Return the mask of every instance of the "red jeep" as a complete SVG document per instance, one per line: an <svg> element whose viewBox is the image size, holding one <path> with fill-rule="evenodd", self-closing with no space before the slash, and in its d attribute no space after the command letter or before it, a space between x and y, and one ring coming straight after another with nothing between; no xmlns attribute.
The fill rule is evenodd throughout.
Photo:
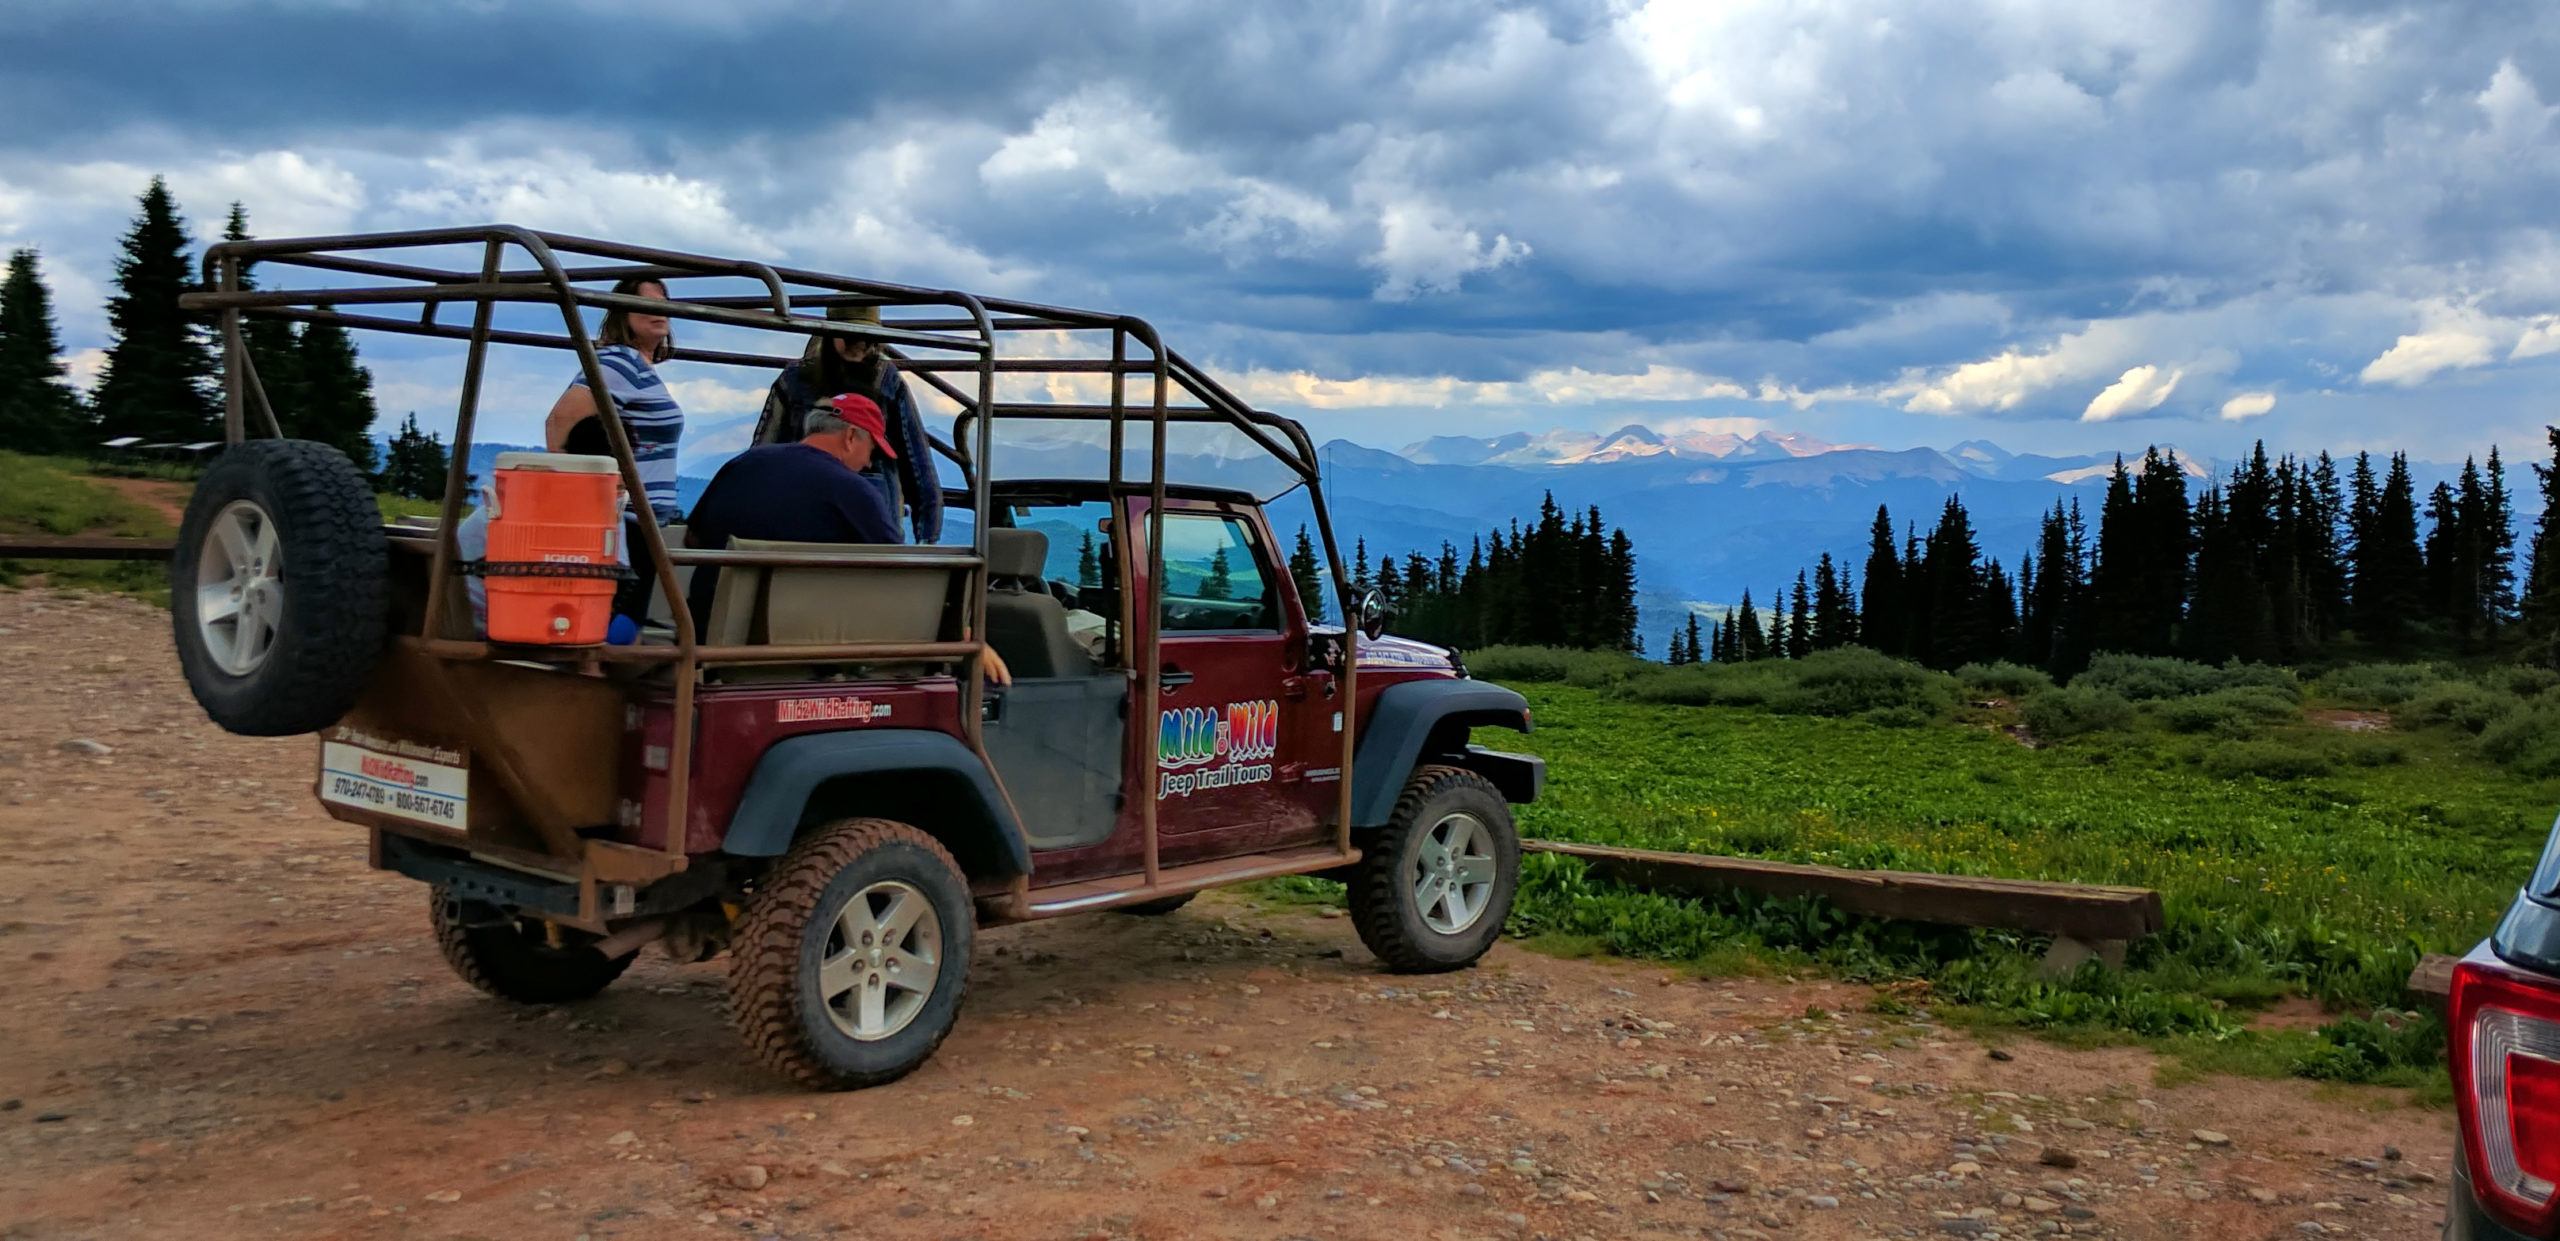
<svg viewBox="0 0 2560 1241"><path fill-rule="evenodd" d="M1349 599L1311 442L1295 422L1250 409L1162 344L1142 320L495 227L217 245L206 254L208 289L184 300L222 325L230 445L195 489L173 566L174 633L191 689L217 724L251 735L321 734L317 794L333 817L367 829L374 865L428 882L438 943L462 978L511 1001L562 1002L596 994L654 940L681 961L731 952L731 1007L740 1031L765 1062L813 1087L857 1087L896 1079L929 1057L957 1018L976 926L1097 910L1164 913L1205 888L1294 873L1343 878L1361 938L1390 969L1432 972L1471 965L1501 932L1519 856L1508 804L1536 798L1541 762L1469 744L1475 727L1530 728L1520 696L1467 678L1448 651L1381 636L1378 601ZM607 393L582 310L619 308L686 319L713 345L676 351L677 361L777 368L813 337L875 340L954 417L938 449L965 484L945 495L968 546L682 545L647 521L631 522L631 566L652 583L651 624L629 645L517 645L477 636L463 572L541 574L542 566L467 563L456 546L484 361L491 345L569 350ZM384 523L366 479L335 448L284 438L241 341L240 320L256 314L460 341L468 350L443 507L436 519ZM1349 632L1311 625L1263 511L1266 500L1303 485ZM603 419L626 495L642 491L620 419ZM998 479L1000 433L1044 478ZM717 573L700 626L681 601L698 573ZM598 288L637 275L663 283L664 299ZM835 305L881 307L879 323L826 318ZM992 647L1014 683L988 685L981 657ZM239 272L254 260L271 288L243 290ZM787 355L750 351L780 333Z"/></svg>

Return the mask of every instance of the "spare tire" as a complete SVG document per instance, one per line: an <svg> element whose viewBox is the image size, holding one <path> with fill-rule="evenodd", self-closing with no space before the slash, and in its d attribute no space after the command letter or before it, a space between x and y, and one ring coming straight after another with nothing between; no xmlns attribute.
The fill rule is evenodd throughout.
<svg viewBox="0 0 2560 1241"><path fill-rule="evenodd" d="M230 733L279 737L315 731L339 720L352 707L377 667L386 636L387 550L379 509L364 476L341 450L318 442L272 439L235 444L214 460L194 489L180 528L171 570L171 605L175 641L190 690L211 719Z"/></svg>

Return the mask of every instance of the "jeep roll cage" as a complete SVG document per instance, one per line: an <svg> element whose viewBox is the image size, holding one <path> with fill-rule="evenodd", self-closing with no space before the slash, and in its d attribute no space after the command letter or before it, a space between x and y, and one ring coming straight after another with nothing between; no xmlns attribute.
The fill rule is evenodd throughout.
<svg viewBox="0 0 2560 1241"><path fill-rule="evenodd" d="M558 823L543 832L558 861L575 863L583 894L599 882L642 885L685 871L697 688L707 667L895 660L956 668L964 739L1002 789L984 744L983 721L993 429L997 419L1063 420L1106 427L1109 467L1096 495L1147 499L1148 582L1162 583L1168 427L1202 423L1238 432L1306 485L1343 616L1358 615L1325 504L1315 447L1296 421L1254 409L1164 344L1154 326L1137 317L878 282L745 260L712 257L496 225L295 239L223 241L204 253L204 290L181 297L184 309L213 314L222 342L225 442L282 435L279 418L246 347L242 320L255 317L467 342L440 517L430 538L414 528L393 531L393 546L429 558L423 619L415 632L394 634L394 646L437 663L497 661L650 665L671 669L675 720L662 846L654 850L586 838ZM612 398L582 309L643 312L725 328L874 341L907 373L959 407L950 441L932 446L959 466L973 514L971 547L849 546L839 551L670 548L655 522L636 522L647 569L666 600L683 600L676 568L929 569L960 575L959 640L704 645L685 606L671 606L672 644L562 647L507 645L449 631L449 604L464 561L455 543L489 346L510 345L571 351L600 406ZM997 376L1108 377L1108 401L1078 404L998 399ZM1161 625L1148 624L1129 671L1141 678L1138 720L1158 714ZM1354 729L1342 729L1335 852L1352 857ZM627 430L619 417L599 420L628 495L644 495ZM778 368L799 358L679 346L671 359ZM496 309L512 303L558 308L558 332L497 325ZM1145 891L1159 888L1158 807L1152 796L1141 800ZM252 263L327 281L277 289L250 289L243 278ZM762 291L675 297L673 281L748 280ZM1147 433L1147 477L1124 477L1132 421ZM1069 341L1108 332L1109 349L1008 350L1009 343ZM660 282L668 297L614 293L591 285L631 279ZM825 318L827 307L879 307L879 324ZM1258 503L1244 493L1173 484L1170 495L1209 494ZM1344 702L1356 701L1357 658L1342 666ZM1158 730L1146 727L1144 771L1157 767ZM495 776L516 783L526 775L501 759ZM1123 600L1124 633L1143 602ZM468 324L447 321L447 307L469 308ZM1148 384L1132 402L1131 376Z"/></svg>

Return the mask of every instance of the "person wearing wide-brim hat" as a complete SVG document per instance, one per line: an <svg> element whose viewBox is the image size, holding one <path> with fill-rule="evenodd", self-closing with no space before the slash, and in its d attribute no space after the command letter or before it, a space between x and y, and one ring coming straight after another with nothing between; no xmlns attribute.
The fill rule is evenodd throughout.
<svg viewBox="0 0 2560 1241"><path fill-rule="evenodd" d="M882 489L892 513L904 514L913 542L930 543L939 538L942 525L942 493L924 423L903 376L878 345L866 339L813 337L800 360L784 366L771 387L754 440L759 444L799 442L808 413L833 396L851 392L868 397L882 411L893 459L876 459L861 473L865 479ZM880 325L877 305L829 305L826 316L831 321Z"/></svg>

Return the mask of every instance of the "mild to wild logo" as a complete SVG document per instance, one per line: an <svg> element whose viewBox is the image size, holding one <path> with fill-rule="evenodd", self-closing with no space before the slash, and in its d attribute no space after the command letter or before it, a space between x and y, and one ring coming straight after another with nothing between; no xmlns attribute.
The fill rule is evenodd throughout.
<svg viewBox="0 0 2560 1241"><path fill-rule="evenodd" d="M1267 782L1273 778L1273 766L1267 761L1277 750L1280 713L1276 699L1229 704L1221 708L1189 707L1161 711L1159 735L1159 798L1186 796L1196 791Z"/></svg>

